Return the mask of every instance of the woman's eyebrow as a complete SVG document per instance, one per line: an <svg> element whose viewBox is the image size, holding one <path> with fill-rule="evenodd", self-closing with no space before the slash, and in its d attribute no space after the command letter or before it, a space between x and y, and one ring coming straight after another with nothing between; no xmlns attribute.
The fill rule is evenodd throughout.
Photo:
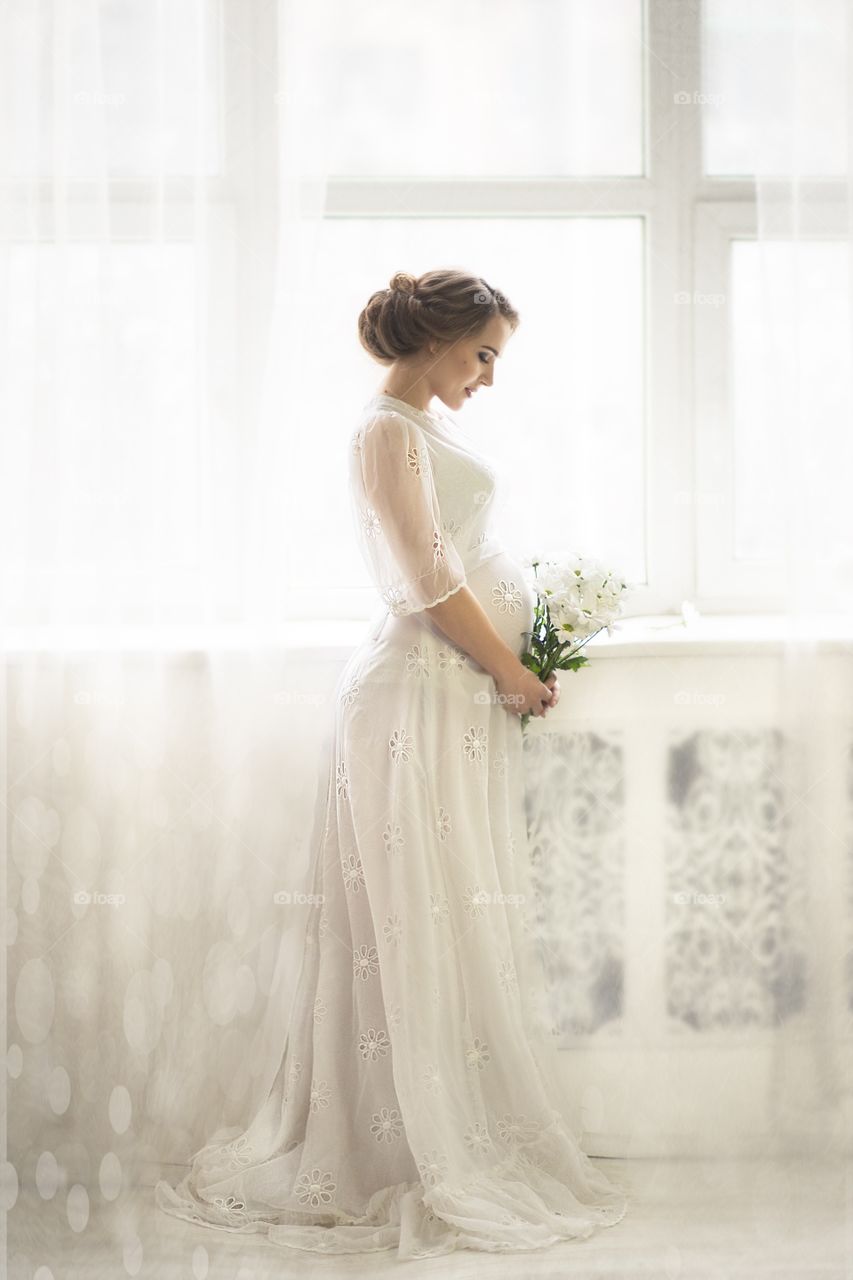
<svg viewBox="0 0 853 1280"><path fill-rule="evenodd" d="M491 351L498 357L499 353L497 352L495 348L492 347L487 344L483 344L485 348Z"/></svg>

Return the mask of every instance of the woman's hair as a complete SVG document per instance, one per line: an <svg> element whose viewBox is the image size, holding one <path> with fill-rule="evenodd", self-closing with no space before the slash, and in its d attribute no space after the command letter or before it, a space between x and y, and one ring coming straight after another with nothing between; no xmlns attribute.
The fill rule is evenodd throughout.
<svg viewBox="0 0 853 1280"><path fill-rule="evenodd" d="M454 268L431 270L418 277L405 272L395 272L386 288L373 293L357 319L360 343L377 362L386 366L399 358L415 354L431 339L451 341L476 333L494 316L503 315L515 330L520 317L507 298L481 278Z"/></svg>

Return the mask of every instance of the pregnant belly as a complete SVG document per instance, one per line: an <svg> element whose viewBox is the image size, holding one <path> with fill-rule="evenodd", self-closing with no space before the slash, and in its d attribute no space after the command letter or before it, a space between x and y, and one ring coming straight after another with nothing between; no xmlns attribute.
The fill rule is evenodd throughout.
<svg viewBox="0 0 853 1280"><path fill-rule="evenodd" d="M502 551L485 560L467 575L466 584L478 601L497 632L508 646L519 656L527 649L533 620L535 596L528 584L521 564L506 552ZM423 637L425 630L445 647L457 648L425 610L406 616L388 616L381 633L385 641L409 645ZM468 662L474 669L482 671L478 663L468 654Z"/></svg>
<svg viewBox="0 0 853 1280"><path fill-rule="evenodd" d="M507 645L519 656L527 649L535 604L535 595L527 580L522 565L504 550L482 562L468 577L467 584L482 606L493 625Z"/></svg>
<svg viewBox="0 0 853 1280"><path fill-rule="evenodd" d="M528 584L522 565L504 550L486 559L467 575L466 584L478 601L495 629L511 650L519 656L527 650L536 596ZM440 649L463 649L450 640L425 609L408 615L385 614L368 644L363 659L362 677L368 670L391 671L396 679L401 665L401 655L419 657L426 655L437 657ZM480 672L484 670L470 654L466 654L469 667Z"/></svg>

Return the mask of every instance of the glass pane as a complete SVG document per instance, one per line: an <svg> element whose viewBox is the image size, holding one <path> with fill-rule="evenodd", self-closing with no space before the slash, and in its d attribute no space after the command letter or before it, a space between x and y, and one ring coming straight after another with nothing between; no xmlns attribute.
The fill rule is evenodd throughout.
<svg viewBox="0 0 853 1280"><path fill-rule="evenodd" d="M640 0L434 0L380 0L368 6L333 0L331 6L316 6L308 13L316 23L314 47L305 53L315 61L316 106L335 127L329 129L329 171L335 175L428 176L640 175L643 169L642 6ZM318 120L316 153L325 156L326 130Z"/></svg>
<svg viewBox="0 0 853 1280"><path fill-rule="evenodd" d="M735 489L735 555L742 559L778 559L799 518L809 518L811 544L826 547L830 558L853 553L853 538L849 518L850 477L853 473L853 438L850 431L851 379L851 331L849 311L849 243L834 241L733 242L731 272L733 408ZM796 490L802 495L799 510L793 514L782 506L779 495ZM785 476L797 475L796 486Z"/></svg>
<svg viewBox="0 0 853 1280"><path fill-rule="evenodd" d="M847 172L848 69L849 61L846 0L720 0L703 0L703 139L705 172L711 175L737 175L798 173L831 176Z"/></svg>
<svg viewBox="0 0 853 1280"><path fill-rule="evenodd" d="M497 363L493 386L450 416L499 470L502 502L495 523L516 554L535 547L572 550L606 559L636 581L645 579L644 512L643 238L641 218L576 218L554 219L486 219L330 220L324 224L316 252L316 289L305 301L305 404L295 406L294 421L311 421L311 430L294 433L293 482L286 499L293 523L292 545L312 548L292 565L293 586L308 589L320 582L341 586L369 583L353 545L349 510L336 500L318 517L315 486L304 479L322 474L327 492L344 495L346 446L362 404L381 387L385 371L359 345L355 321L372 292L383 287L397 268L418 274L441 265L463 265L506 294L520 313L522 322ZM319 410L310 388L323 387Z"/></svg>
<svg viewBox="0 0 853 1280"><path fill-rule="evenodd" d="M149 3L144 0L100 0L99 4L67 7L68 32L59 24L65 6L11 5L6 25L3 73L4 116L8 122L4 166L12 176L85 178L214 173L220 169L220 6L218 0L170 0L166 3ZM67 39L68 59L56 67L56 45Z"/></svg>

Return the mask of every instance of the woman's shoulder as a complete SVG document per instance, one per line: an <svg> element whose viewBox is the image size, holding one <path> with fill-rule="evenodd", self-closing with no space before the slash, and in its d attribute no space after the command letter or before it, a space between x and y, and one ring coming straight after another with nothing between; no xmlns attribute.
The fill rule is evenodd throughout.
<svg viewBox="0 0 853 1280"><path fill-rule="evenodd" d="M376 405L365 407L350 437L350 449L353 454L361 456L367 451L372 456L408 456L411 449L427 447L428 442L419 425L404 413L393 408Z"/></svg>

